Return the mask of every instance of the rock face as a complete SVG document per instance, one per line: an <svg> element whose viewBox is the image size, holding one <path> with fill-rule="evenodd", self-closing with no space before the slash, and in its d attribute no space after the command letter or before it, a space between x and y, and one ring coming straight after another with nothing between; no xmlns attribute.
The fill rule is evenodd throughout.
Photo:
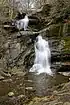
<svg viewBox="0 0 70 105"><path fill-rule="evenodd" d="M8 95L10 97L14 96L14 93L13 92L9 92Z"/></svg>
<svg viewBox="0 0 70 105"><path fill-rule="evenodd" d="M36 36L34 35L35 36L29 35L29 36L25 34L25 35L22 34L21 36L19 32L17 34L17 32L15 33L8 33L10 34L10 38L6 41L4 42L2 50L3 48L5 51L3 57L3 59L1 59L0 68L3 69L8 69L10 67L14 68L12 67L16 66L22 68L22 67L28 69L33 65L34 59L34 41L33 43L32 38L35 39L34 37ZM65 24L52 24L54 25L50 25L48 32L45 32L45 35L44 33L40 35L44 35L42 36L47 40L47 35L48 37L49 43L52 55L51 59L53 64L54 63L57 61L57 62L69 62L70 54L69 56L70 50L70 46L69 48L70 43L69 30L69 23L66 28ZM59 65L59 69L62 64L62 63L61 64L59 63L58 67ZM64 28L66 29L64 32ZM58 63L56 63L56 67L57 65ZM69 36L66 36L67 35Z"/></svg>
<svg viewBox="0 0 70 105"><path fill-rule="evenodd" d="M32 16L37 16L40 21L40 26L36 27L37 23L33 26L29 27L30 30L28 31L19 31L14 29L14 27L6 30L2 27L0 27L0 105L45 105L69 105L70 103L70 72L65 72L70 70L70 16L69 18L70 10L68 5L63 3L63 7L62 8L62 4L58 5L54 3L52 3L55 5L53 7L52 4L48 4L43 7L42 10L32 14ZM31 74L29 78L29 70L32 66L34 62L35 55L34 48L34 42L39 33L40 34L41 34L44 39L47 40L48 40L51 51L51 68L53 71L54 72L56 71L60 73L56 73L53 77L51 77L44 75L40 75L36 77L36 75ZM39 94L43 94L43 96L41 97L36 96ZM1 24L2 23L6 21L0 20ZM62 0L58 0L59 2L63 1ZM57 0L55 0L53 0L53 2L55 1L57 2ZM46 81L43 80L45 80L45 76L46 76ZM52 0L50 0L47 0L48 2ZM66 0L68 1L70 2L70 0ZM60 8L55 8L58 7ZM47 88L44 87L46 86ZM50 77L50 81L49 80ZM34 84L34 88L33 86ZM35 87L36 85L36 89ZM45 90L46 88L46 92Z"/></svg>
<svg viewBox="0 0 70 105"><path fill-rule="evenodd" d="M64 6L62 7L60 7L60 11L57 9L58 5L56 6L52 6L52 4L46 4L42 9L41 11L36 13L32 14L32 16L37 16L40 21L40 26L38 30L37 31L41 30L42 29L47 27L48 29L48 31L40 32L40 33L47 41L47 37L48 38L51 51L52 55L51 59L52 63L52 68L55 68L59 70L60 68L63 64L67 64L68 61L69 63L70 53L70 46L69 48L70 42L70 23L69 10L69 6L62 5ZM19 67L22 69L22 72L25 68L26 70L28 69L33 65L34 59L34 44L35 38L39 33L36 32L36 36L34 35L32 35L32 30L31 32L30 30L31 34L27 34L30 32L28 30L28 33L23 31L24 34L22 34L20 30L20 32L12 32L12 29L10 30L5 31L5 30L1 28L3 30L0 33L1 37L0 48L1 48L0 53L0 69L3 70L7 70L7 72L9 68L14 68L14 66ZM57 0L53 0L53 2L56 1L57 3ZM63 7L66 6L64 9ZM36 29L31 29L34 30Z"/></svg>

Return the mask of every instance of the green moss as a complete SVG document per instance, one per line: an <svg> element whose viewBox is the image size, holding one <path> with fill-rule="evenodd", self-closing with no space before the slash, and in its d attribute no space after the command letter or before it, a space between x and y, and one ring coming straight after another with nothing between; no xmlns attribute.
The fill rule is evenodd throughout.
<svg viewBox="0 0 70 105"><path fill-rule="evenodd" d="M70 24L69 23L65 23L63 26L63 36L69 36L70 32Z"/></svg>
<svg viewBox="0 0 70 105"><path fill-rule="evenodd" d="M63 24L59 24L61 23L57 24L54 24L50 26L50 36L59 36L57 37L62 36L62 34Z"/></svg>
<svg viewBox="0 0 70 105"><path fill-rule="evenodd" d="M63 37L63 39L65 42L64 48L63 51L65 53L70 53L70 37Z"/></svg>
<svg viewBox="0 0 70 105"><path fill-rule="evenodd" d="M63 24L65 23L61 23L57 24L50 25L49 29L50 29L49 37L50 36L55 36L62 37L66 37L64 36L68 37L70 33L70 24L68 23Z"/></svg>
<svg viewBox="0 0 70 105"><path fill-rule="evenodd" d="M70 24L68 24L68 30L67 31L70 36Z"/></svg>

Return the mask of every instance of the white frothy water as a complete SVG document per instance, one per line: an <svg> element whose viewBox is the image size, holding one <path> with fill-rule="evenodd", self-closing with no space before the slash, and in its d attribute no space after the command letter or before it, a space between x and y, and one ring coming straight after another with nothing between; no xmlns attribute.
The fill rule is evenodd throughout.
<svg viewBox="0 0 70 105"><path fill-rule="evenodd" d="M25 15L24 19L22 19L16 22L16 26L19 30L23 28L24 28L24 31L26 31L28 26L29 20L27 15Z"/></svg>
<svg viewBox="0 0 70 105"><path fill-rule="evenodd" d="M51 54L49 46L48 41L45 40L41 37L43 36L39 36L37 37L37 41L36 41L34 46L35 48L35 59L34 64L30 70L30 72L36 72L38 74L42 73L46 73L50 75L52 75L53 74L50 67L50 62Z"/></svg>

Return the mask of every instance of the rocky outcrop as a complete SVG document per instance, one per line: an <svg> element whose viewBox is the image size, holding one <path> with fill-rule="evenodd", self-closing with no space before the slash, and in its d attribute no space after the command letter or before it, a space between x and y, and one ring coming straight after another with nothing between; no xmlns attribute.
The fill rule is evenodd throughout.
<svg viewBox="0 0 70 105"><path fill-rule="evenodd" d="M50 25L49 28L47 28L38 32L29 32L31 31L26 32L22 31L13 33L8 33L10 34L10 38L5 41L5 43L3 45L3 49L5 50L4 55L4 59L1 60L4 60L3 63L5 62L4 66L5 66L4 68L8 69L8 67L12 67L16 66L18 67L23 65L23 67L30 68L33 63L34 59L34 42L37 35L40 34L47 40L47 36L48 38L48 39L50 47L52 54L52 58L51 56L52 63L57 61L58 62L63 62L67 60L68 62L70 57L69 52L70 54L69 46L70 40L69 42L70 37L69 36L65 37L68 32L69 35L69 25L66 31L64 33L64 29L65 25L64 27L65 24L52 24L54 25Z"/></svg>
<svg viewBox="0 0 70 105"><path fill-rule="evenodd" d="M60 5L58 5L55 7L51 5L47 4L40 10L42 11L37 11L36 13L32 13L31 16L34 17L32 16L38 17L40 23L38 27L36 27L38 22L33 26L29 26L29 31L21 31L17 30L13 27L8 27L6 26L4 30L3 23L0 29L0 74L0 105L22 105L20 104L29 105L69 105L70 103L70 93L69 95L70 89L70 72L66 72L70 70L70 21L69 14L70 12L68 8L70 7L65 8L67 7L66 6L61 9ZM34 43L36 38L40 33L46 41L47 40L48 40L51 51L51 68L54 73L53 77L48 76L48 75L42 74L38 76L29 73L29 70L32 66L34 62L35 55L34 48ZM56 8L56 7L60 7L58 11ZM2 21L0 19L1 23L5 22L2 20ZM54 1L56 0L52 0Z"/></svg>
<svg viewBox="0 0 70 105"><path fill-rule="evenodd" d="M37 35L40 34L47 40L48 39L52 55L51 57L52 65L52 69L53 67L55 68L59 67L58 69L65 65L62 64L66 62L70 62L69 60L70 56L70 46L69 48L70 42L70 36L69 38L70 32L70 28L69 30L70 25L69 10L69 6L66 7L65 5L62 7L60 7L60 11L56 8L62 4L58 5L47 4L42 7L41 11L39 11L35 13L30 14L30 16L31 18L36 17L37 23L33 26L28 27L30 28L30 31L24 31L14 30L14 27L6 28L9 30L4 30L0 33L1 35L2 42L1 43L0 58L1 61L0 66L1 70L8 70L10 68L14 68L16 65L17 69L18 67L22 68L22 67L26 69L26 70L30 68L33 64L34 58L34 42ZM41 22L40 23L38 27L35 25L39 22ZM40 20L38 21L38 18ZM14 32L12 31L13 29L14 31ZM66 65L65 66L66 68Z"/></svg>

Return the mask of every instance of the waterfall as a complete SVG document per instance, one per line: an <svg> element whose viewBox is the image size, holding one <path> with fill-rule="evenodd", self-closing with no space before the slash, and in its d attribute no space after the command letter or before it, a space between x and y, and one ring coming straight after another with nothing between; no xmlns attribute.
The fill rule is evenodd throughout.
<svg viewBox="0 0 70 105"><path fill-rule="evenodd" d="M50 66L50 62L51 54L49 46L48 41L47 41L42 38L43 37L39 35L38 37L37 35L36 41L34 45L35 51L35 59L34 64L30 70L30 72L36 72L38 74L42 73L46 73L50 75L52 75L52 72Z"/></svg>
<svg viewBox="0 0 70 105"><path fill-rule="evenodd" d="M24 19L21 19L16 21L16 25L17 29L22 30L20 29L24 29L24 31L26 31L28 26L29 20L27 15L25 15Z"/></svg>

